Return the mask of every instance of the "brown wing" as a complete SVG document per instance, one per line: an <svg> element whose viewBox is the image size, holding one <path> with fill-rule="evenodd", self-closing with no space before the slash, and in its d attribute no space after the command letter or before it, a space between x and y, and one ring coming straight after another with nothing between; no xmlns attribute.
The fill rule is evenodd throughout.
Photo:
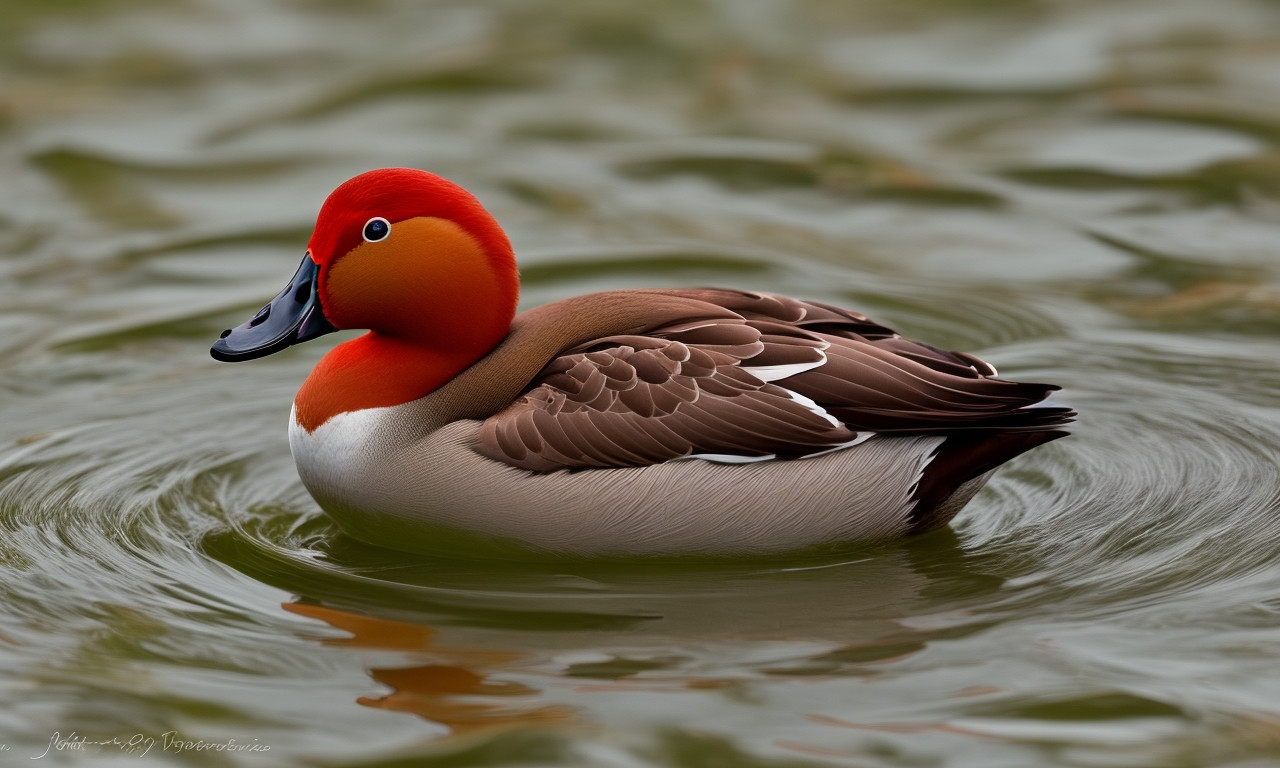
<svg viewBox="0 0 1280 768"><path fill-rule="evenodd" d="M484 421L480 437L481 451L490 457L524 468L545 471L568 467L637 466L661 462L695 453L752 456L806 454L856 439L857 434L812 410L778 386L764 382L740 366L742 360L762 353L761 332L745 323L715 323L662 328L662 336L618 336L601 339L587 349L561 355L541 372L538 385L507 409Z"/></svg>
<svg viewBox="0 0 1280 768"><path fill-rule="evenodd" d="M814 400L851 429L881 432L937 433L963 429L1033 429L1064 425L1075 415L1069 408L1041 405L1045 398L1060 387L1045 384L1014 382L996 378L996 368L974 356L942 349L904 338L862 314L823 304L773 295L706 289L687 292L740 314L753 326L779 333L805 332L827 343L825 364L781 380L782 386ZM770 363L768 347L761 356L742 361L745 367Z"/></svg>
<svg viewBox="0 0 1280 768"><path fill-rule="evenodd" d="M485 421L480 432L480 452L509 464L538 471L584 467L641 466L693 454L801 456L852 441L860 431L947 432L959 429L1034 429L1064 423L1072 415L1068 409L1035 407L1056 386L1008 382L993 378L994 369L976 358L909 341L855 312L769 294L703 289L671 293L731 310L738 317L664 325L641 335L605 337L560 354L535 378L525 396Z"/></svg>

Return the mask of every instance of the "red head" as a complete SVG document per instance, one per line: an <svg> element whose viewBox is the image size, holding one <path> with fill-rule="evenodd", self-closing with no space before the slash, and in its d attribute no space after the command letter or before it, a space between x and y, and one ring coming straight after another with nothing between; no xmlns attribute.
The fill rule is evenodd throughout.
<svg viewBox="0 0 1280 768"><path fill-rule="evenodd" d="M319 269L319 296L325 316L339 329L367 328L386 335L441 347L486 345L481 355L506 334L518 297L518 277L511 245L497 222L468 191L436 175L414 169L394 168L371 171L355 177L336 188L323 204L308 248ZM389 226L385 232L375 224L372 232L366 232L367 225L379 217Z"/></svg>
<svg viewBox="0 0 1280 768"><path fill-rule="evenodd" d="M511 244L497 223L475 198L459 186L427 172L402 167L366 172L340 185L323 204L303 262L291 283L250 321L224 333L211 350L216 359L231 361L257 358L336 329L370 329L369 334L336 347L317 366L296 399L298 421L311 430L340 412L405 403L429 393L496 346L508 332L518 298L518 276Z"/></svg>

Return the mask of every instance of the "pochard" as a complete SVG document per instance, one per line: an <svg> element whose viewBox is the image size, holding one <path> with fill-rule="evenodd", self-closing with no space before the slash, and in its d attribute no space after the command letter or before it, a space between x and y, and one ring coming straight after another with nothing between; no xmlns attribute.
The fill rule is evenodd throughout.
<svg viewBox="0 0 1280 768"><path fill-rule="evenodd" d="M856 311L781 295L719 288L605 291L561 300L516 313L519 279L512 245L495 219L462 187L420 169L392 168L366 172L340 185L324 202L301 265L287 287L246 323L223 333L210 352L222 362L255 359L339 329L367 330L326 353L294 398L288 438L301 480L320 507L353 537L379 545L420 552L595 556L758 555L908 536L943 527L977 493L996 466L1062 435L1074 412L1047 400L1055 385L1006 381L983 359L907 339Z"/></svg>

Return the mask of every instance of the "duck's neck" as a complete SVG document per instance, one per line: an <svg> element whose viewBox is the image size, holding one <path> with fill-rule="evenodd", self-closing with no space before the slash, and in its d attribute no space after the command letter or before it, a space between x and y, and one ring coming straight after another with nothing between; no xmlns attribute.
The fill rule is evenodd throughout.
<svg viewBox="0 0 1280 768"><path fill-rule="evenodd" d="M366 409L399 405L418 399L438 389L485 354L491 347L474 350L437 348L370 331L363 336L339 345L329 352L312 371L295 398L295 419L310 433L338 414Z"/></svg>

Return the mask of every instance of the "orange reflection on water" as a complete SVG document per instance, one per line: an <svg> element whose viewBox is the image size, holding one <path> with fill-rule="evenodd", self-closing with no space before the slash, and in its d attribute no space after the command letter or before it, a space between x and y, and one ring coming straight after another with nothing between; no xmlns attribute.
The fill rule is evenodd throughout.
<svg viewBox="0 0 1280 768"><path fill-rule="evenodd" d="M359 697L356 702L366 707L411 713L449 728L454 736L480 731L534 725L565 724L578 720L576 710L567 706L541 703L541 690L518 682L495 678L496 668L521 658L517 652L492 649L444 647L436 643L437 630L421 625L352 613L331 607L300 603L285 603L281 606L288 612L318 620L350 633L352 637L323 639L324 645L431 656L434 663L402 667L369 669L372 679L393 689L391 693L378 697Z"/></svg>

